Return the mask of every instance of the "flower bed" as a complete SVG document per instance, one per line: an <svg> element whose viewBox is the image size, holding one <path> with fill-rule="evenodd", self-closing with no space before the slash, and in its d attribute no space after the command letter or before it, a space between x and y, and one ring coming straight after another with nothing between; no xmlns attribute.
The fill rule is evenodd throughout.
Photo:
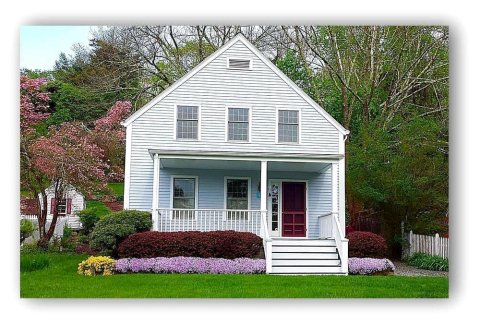
<svg viewBox="0 0 480 324"><path fill-rule="evenodd" d="M390 260L386 259L364 258L349 258L348 262L349 270L349 274L354 275L361 275L384 274L389 274L394 272L395 268L393 264Z"/></svg>
<svg viewBox="0 0 480 324"><path fill-rule="evenodd" d="M173 257L171 258L159 257L157 258L126 258L117 260L115 272L120 273L199 273L203 274L207 273L214 274L254 274L265 273L265 259L259 259L242 258L232 259L187 257Z"/></svg>

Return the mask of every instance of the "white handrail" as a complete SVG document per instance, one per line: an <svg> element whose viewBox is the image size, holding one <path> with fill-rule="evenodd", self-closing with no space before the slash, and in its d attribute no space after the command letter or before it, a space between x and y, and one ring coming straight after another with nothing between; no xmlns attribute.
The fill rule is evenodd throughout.
<svg viewBox="0 0 480 324"><path fill-rule="evenodd" d="M267 274L272 272L272 240L269 234L269 231L267 219L267 211L262 209L261 213L261 217L262 223L260 236L262 237L263 241L264 251L266 263L266 272Z"/></svg>
<svg viewBox="0 0 480 324"><path fill-rule="evenodd" d="M333 226L332 232L338 251L341 263L341 269L343 273L348 273L348 240L344 236L338 217L334 215L339 213L332 213L332 217L333 219L332 223L336 225Z"/></svg>

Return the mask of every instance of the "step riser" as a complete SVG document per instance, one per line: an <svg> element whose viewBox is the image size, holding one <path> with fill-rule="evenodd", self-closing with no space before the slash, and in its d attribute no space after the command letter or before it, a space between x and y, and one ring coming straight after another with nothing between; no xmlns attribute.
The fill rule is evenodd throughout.
<svg viewBox="0 0 480 324"><path fill-rule="evenodd" d="M323 273L327 274L328 273L340 273L341 271L341 267L339 266L325 267L318 266L320 267L311 266L313 267L304 267L300 266L296 267L274 267L276 266L272 267L272 273L286 273L284 274L297 273L306 274L310 273L312 274Z"/></svg>
<svg viewBox="0 0 480 324"><path fill-rule="evenodd" d="M340 260L274 260L276 259L272 260L272 266L340 266Z"/></svg>
<svg viewBox="0 0 480 324"><path fill-rule="evenodd" d="M273 260L278 259L338 259L338 254L336 253L272 253L272 258Z"/></svg>
<svg viewBox="0 0 480 324"><path fill-rule="evenodd" d="M276 245L272 246L272 252L289 252L310 253L314 252L316 253L323 252L336 253L336 247L328 247L306 246L274 246Z"/></svg>
<svg viewBox="0 0 480 324"><path fill-rule="evenodd" d="M273 242L273 246L293 246L297 245L304 246L320 246L335 247L335 241L331 240L274 240Z"/></svg>

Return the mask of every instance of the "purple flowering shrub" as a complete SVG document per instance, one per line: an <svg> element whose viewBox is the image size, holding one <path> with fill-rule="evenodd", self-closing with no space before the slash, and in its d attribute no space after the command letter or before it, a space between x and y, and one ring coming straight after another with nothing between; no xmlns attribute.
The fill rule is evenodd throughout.
<svg viewBox="0 0 480 324"><path fill-rule="evenodd" d="M393 263L387 259L363 258L359 258L353 257L355 258L349 258L348 262L349 274L354 275L367 275L379 273L383 273L394 272L395 268Z"/></svg>
<svg viewBox="0 0 480 324"><path fill-rule="evenodd" d="M199 273L203 274L207 273L214 274L254 274L265 273L266 264L264 259L239 258L235 259L209 258L187 257L173 257L171 258L161 257L155 258L126 258L117 260L116 265L116 273Z"/></svg>

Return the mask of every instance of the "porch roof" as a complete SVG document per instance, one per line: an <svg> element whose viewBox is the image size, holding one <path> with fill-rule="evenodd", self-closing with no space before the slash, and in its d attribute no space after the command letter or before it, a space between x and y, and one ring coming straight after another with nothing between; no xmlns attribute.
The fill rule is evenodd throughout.
<svg viewBox="0 0 480 324"><path fill-rule="evenodd" d="M227 170L248 170L261 171L261 160L255 160L251 159L247 160L243 159L240 160L233 157L226 159L207 159L203 157L195 156L168 156L160 155L160 168L198 169ZM284 161L276 159L278 160L268 160L268 171L284 171L307 172L322 172L331 165L332 161L308 161L306 162L301 160L295 161Z"/></svg>
<svg viewBox="0 0 480 324"><path fill-rule="evenodd" d="M215 151L171 150L159 149L148 149L150 155L158 154L160 158L175 158L184 159L207 160L225 160L230 161L234 160L243 161L267 161L290 162L311 162L315 163L324 162L329 164L344 158L344 154L318 154L296 153L256 152Z"/></svg>

